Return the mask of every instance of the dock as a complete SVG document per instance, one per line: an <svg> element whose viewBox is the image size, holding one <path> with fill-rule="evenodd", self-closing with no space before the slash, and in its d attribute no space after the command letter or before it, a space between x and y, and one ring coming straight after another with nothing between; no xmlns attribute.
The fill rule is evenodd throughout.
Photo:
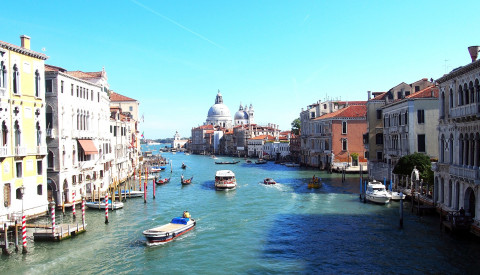
<svg viewBox="0 0 480 275"><path fill-rule="evenodd" d="M34 241L61 241L72 237L78 234L84 233L86 230L86 224L79 223L75 224L62 224L55 226L55 230L53 231L51 226L38 229L39 228L37 225L35 232L33 233Z"/></svg>

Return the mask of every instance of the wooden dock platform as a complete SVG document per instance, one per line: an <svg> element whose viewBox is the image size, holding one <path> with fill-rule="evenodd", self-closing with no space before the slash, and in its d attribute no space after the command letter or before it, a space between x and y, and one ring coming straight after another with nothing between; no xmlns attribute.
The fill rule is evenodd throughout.
<svg viewBox="0 0 480 275"><path fill-rule="evenodd" d="M53 231L51 226L38 229L33 233L34 241L60 241L71 237L86 231L86 224L78 223L79 224L61 224L55 226L55 231Z"/></svg>

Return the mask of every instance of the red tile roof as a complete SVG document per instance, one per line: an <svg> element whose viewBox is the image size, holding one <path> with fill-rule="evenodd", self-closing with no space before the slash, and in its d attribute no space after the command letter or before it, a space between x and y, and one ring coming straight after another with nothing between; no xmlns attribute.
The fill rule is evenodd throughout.
<svg viewBox="0 0 480 275"><path fill-rule="evenodd" d="M330 118L357 118L366 117L366 113L367 109L366 105L351 105L331 113L326 114L315 119L313 120L318 120Z"/></svg>
<svg viewBox="0 0 480 275"><path fill-rule="evenodd" d="M63 68L56 66L45 64L45 69L46 73L48 71L55 71L66 72L67 70Z"/></svg>
<svg viewBox="0 0 480 275"><path fill-rule="evenodd" d="M432 98L432 90L433 92L433 98L438 98L439 96L439 88L432 85L420 91L407 96L404 98Z"/></svg>
<svg viewBox="0 0 480 275"><path fill-rule="evenodd" d="M276 139L272 136L270 135L261 135L251 138L251 140L274 140Z"/></svg>
<svg viewBox="0 0 480 275"><path fill-rule="evenodd" d="M110 98L110 100L115 102L118 101L136 101L136 100L111 91Z"/></svg>
<svg viewBox="0 0 480 275"><path fill-rule="evenodd" d="M370 100L381 100L385 99L385 97L387 94L387 92L383 92L377 95L372 99ZM377 93L372 93L375 94Z"/></svg>
<svg viewBox="0 0 480 275"><path fill-rule="evenodd" d="M103 72L91 72L73 71L67 71L66 73L74 77L82 79L86 79L97 78L101 77L101 73Z"/></svg>

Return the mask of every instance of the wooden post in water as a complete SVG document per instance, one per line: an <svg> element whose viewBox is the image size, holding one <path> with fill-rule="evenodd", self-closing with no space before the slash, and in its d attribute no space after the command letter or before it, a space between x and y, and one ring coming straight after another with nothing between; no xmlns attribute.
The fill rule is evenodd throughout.
<svg viewBox="0 0 480 275"><path fill-rule="evenodd" d="M8 250L8 228L6 223L4 223L4 243L5 243L3 247L2 248L2 252L4 255L8 255L10 254Z"/></svg>
<svg viewBox="0 0 480 275"><path fill-rule="evenodd" d="M146 186L147 188L146 184L147 186L146 181L145 179L144 186L144 203L148 202L146 200L147 193L147 189Z"/></svg>
<svg viewBox="0 0 480 275"><path fill-rule="evenodd" d="M15 251L18 252L19 250L18 236L18 232L17 221L15 218Z"/></svg>
<svg viewBox="0 0 480 275"><path fill-rule="evenodd" d="M363 202L366 203L366 193L368 181L367 179L365 182L363 193Z"/></svg>
<svg viewBox="0 0 480 275"><path fill-rule="evenodd" d="M400 229L403 229L403 192L400 192Z"/></svg>
<svg viewBox="0 0 480 275"><path fill-rule="evenodd" d="M152 182L153 188L153 199L155 199L155 190L156 192L155 187L156 178L155 176Z"/></svg>
<svg viewBox="0 0 480 275"><path fill-rule="evenodd" d="M100 187L98 187L98 209L100 209Z"/></svg>

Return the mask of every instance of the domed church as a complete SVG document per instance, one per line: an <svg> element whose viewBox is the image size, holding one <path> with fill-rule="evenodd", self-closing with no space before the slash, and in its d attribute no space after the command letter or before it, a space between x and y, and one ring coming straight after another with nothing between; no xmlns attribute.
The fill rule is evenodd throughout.
<svg viewBox="0 0 480 275"><path fill-rule="evenodd" d="M206 123L206 125L210 125L219 126L225 128L232 128L232 120L229 108L224 104L223 103L223 99L221 94L219 90L216 97L215 104L209 109L207 118Z"/></svg>
<svg viewBox="0 0 480 275"><path fill-rule="evenodd" d="M254 110L252 105L251 103L249 108L246 104L244 108L241 103L239 109L235 114L234 117L234 121L235 125L239 125L252 124L254 123Z"/></svg>

